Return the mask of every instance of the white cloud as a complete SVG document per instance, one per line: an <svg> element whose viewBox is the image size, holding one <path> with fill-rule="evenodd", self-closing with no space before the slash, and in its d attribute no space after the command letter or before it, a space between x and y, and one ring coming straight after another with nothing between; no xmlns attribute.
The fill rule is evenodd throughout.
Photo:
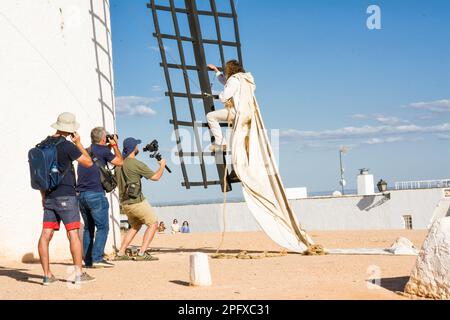
<svg viewBox="0 0 450 320"><path fill-rule="evenodd" d="M441 140L450 140L450 135L446 134L437 134L436 137Z"/></svg>
<svg viewBox="0 0 450 320"><path fill-rule="evenodd" d="M160 98L151 98L132 96L125 96L123 97L116 97L116 112L118 115L137 116L153 116L158 113L151 107L160 101Z"/></svg>
<svg viewBox="0 0 450 320"><path fill-rule="evenodd" d="M379 116L375 116L375 120L382 124L388 125L392 125L403 124L409 123L409 121L400 119L397 117L389 116L377 115Z"/></svg>
<svg viewBox="0 0 450 320"><path fill-rule="evenodd" d="M153 85L152 87L152 91L155 92L159 92L163 91L163 88L159 85Z"/></svg>
<svg viewBox="0 0 450 320"><path fill-rule="evenodd" d="M412 124L395 126L391 125L369 126L370 125L359 127L347 127L333 130L315 131L302 131L294 129L282 130L280 134L282 138L292 140L300 140L304 139L309 140L340 140L353 139L370 138L382 136L410 134L422 134L443 133L450 132L450 124L448 123L431 126L420 126Z"/></svg>
<svg viewBox="0 0 450 320"><path fill-rule="evenodd" d="M422 102L412 103L406 106L403 107L417 110L432 112L435 113L445 113L450 112L450 100L446 99L442 99L444 100L439 100L428 102Z"/></svg>
<svg viewBox="0 0 450 320"><path fill-rule="evenodd" d="M431 134L440 139L450 140L450 123L444 123L439 125L427 126L420 126L412 124L406 125L385 125L373 126L347 127L333 130L313 131L304 131L293 129L281 130L280 137L282 143L294 143L304 149L308 148L321 149L335 149L343 145L353 149L364 146L369 146L407 142L416 142L425 140L423 136Z"/></svg>
<svg viewBox="0 0 450 320"><path fill-rule="evenodd" d="M344 127L336 129L328 130L310 131L293 129L281 130L280 134L281 142L284 143L294 142L302 148L336 148L343 145L354 147L369 146L394 143L423 141L425 135L432 135L436 138L443 140L450 140L450 123L444 123L433 125L417 125L408 120L397 117L380 114L353 114L351 118L357 120L361 120L371 123L366 125ZM438 101L412 103L401 108L405 108L428 111L429 113L425 119L433 118L433 114L450 112L450 100L436 100Z"/></svg>
<svg viewBox="0 0 450 320"><path fill-rule="evenodd" d="M159 53L160 51L160 47L158 46L148 46L149 48L150 49L154 51ZM166 46L163 46L163 47L165 51L169 51L171 50L170 47Z"/></svg>
<svg viewBox="0 0 450 320"><path fill-rule="evenodd" d="M390 125L405 124L409 123L409 121L401 119L397 117L393 116L389 116L377 114L375 115L359 114L355 114L351 116L351 118L357 120L374 120L379 123L385 125Z"/></svg>
<svg viewBox="0 0 450 320"><path fill-rule="evenodd" d="M384 144L391 143L401 142L405 140L403 137L389 137L387 138L371 138L368 140L362 142L361 144L372 145Z"/></svg>

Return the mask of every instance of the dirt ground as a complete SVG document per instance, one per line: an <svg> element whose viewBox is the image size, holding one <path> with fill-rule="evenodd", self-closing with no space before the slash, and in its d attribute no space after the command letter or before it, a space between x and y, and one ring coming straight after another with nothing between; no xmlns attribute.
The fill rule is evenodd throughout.
<svg viewBox="0 0 450 320"><path fill-rule="evenodd" d="M157 235L152 246L160 260L155 262L117 262L114 269L89 269L88 273L97 278L96 282L85 284L80 287L75 287L65 281L70 268L70 261L53 262L52 267L53 272L61 281L49 287L42 286L42 271L39 264L28 264L0 261L0 299L137 299L168 300L175 299L204 300L215 299L222 300L263 299L286 300L315 299L408 299L396 292L403 290L417 257L407 256L303 256L291 253L286 256L256 260L210 260L213 286L204 288L189 287L189 255L193 252L203 252L213 254L220 241L220 234L205 234L173 235ZM426 236L426 231L402 231L309 232L314 240L328 248L388 248L399 236L408 237L419 249ZM229 253L238 253L243 250L253 253L262 253L267 250L276 253L282 250L263 233L227 233L223 249ZM375 286L368 280L374 272L377 280Z"/></svg>

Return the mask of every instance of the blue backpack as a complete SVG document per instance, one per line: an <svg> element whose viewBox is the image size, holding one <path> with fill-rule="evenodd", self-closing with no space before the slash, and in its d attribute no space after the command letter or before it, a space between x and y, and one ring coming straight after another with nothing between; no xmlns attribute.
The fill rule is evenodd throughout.
<svg viewBox="0 0 450 320"><path fill-rule="evenodd" d="M62 181L70 168L70 166L65 172L61 173L58 168L58 161L57 146L66 140L62 137L57 140L48 138L29 151L28 158L30 170L31 185L32 189L48 192L54 191Z"/></svg>

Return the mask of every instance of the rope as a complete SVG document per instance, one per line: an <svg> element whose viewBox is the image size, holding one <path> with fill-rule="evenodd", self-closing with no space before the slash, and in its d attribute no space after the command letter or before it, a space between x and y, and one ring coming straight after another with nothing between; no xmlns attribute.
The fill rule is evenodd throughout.
<svg viewBox="0 0 450 320"><path fill-rule="evenodd" d="M227 173L227 165L225 162L224 167L224 197L222 214L223 220L223 228L221 236L221 241L216 251L217 256L220 252L224 242L226 230L226 215L227 195L228 190L227 187L227 182L228 178ZM231 109L228 109L229 114L228 115L228 128L231 128L231 124L230 119Z"/></svg>
<svg viewBox="0 0 450 320"><path fill-rule="evenodd" d="M225 164L224 175L224 187L225 189L224 194L224 198L222 214L223 218L223 228L221 236L221 240L219 245L216 251L216 254L219 254L223 245L225 237L226 229L226 214L227 194L227 167Z"/></svg>

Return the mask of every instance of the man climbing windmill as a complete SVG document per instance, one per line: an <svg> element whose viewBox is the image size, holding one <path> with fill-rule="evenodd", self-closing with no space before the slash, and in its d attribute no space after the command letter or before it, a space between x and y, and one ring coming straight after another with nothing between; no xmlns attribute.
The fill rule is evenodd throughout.
<svg viewBox="0 0 450 320"><path fill-rule="evenodd" d="M215 65L208 65L209 69L215 72L218 79L225 87L219 96L221 102L225 104L225 109L214 111L206 58L205 44L217 46L223 61L224 57L224 44L220 24L216 21L217 42L203 38L201 18L207 13L197 10L195 1L186 1L186 9L190 35L193 40L193 47L196 65L188 66L180 37L182 26L178 21L177 15L173 14L175 29L173 34L162 34L158 16L161 7L152 3L151 7L155 29L154 35L157 39L161 55L161 65L163 66L172 110L174 130L177 140L178 157L182 160L186 157L198 157L202 176L202 182L190 182L185 161L179 161L184 179L183 186L187 189L197 186L222 185L224 190L227 190L225 181L230 182L241 181L248 207L262 228L275 242L291 251L304 252L313 242L302 229L292 211L279 175L254 93L256 87L252 75L242 68L242 56L236 9L232 0L230 0L231 10L226 16L232 19L234 28L234 42L228 42L226 46L234 47L239 61L234 60L227 62L222 75ZM214 141L210 146L211 154L200 152L184 152L179 133L179 126L193 126L197 149L200 149L201 145L196 124L198 119L191 98L201 98ZM177 104L176 97L188 97L192 122L178 121ZM170 72L172 68L182 69L186 92L175 92L171 81ZM209 181L206 172L204 157L215 156L220 181ZM178 39L179 59L169 62L167 58L172 56L164 47L164 39ZM232 172L227 176L228 168L223 165L221 152L225 158L226 151L231 151L233 165L236 175L235 180ZM192 93L188 71L197 71L200 95ZM231 142L225 141L219 122L233 123ZM223 12L218 12L216 6L210 7L214 15L220 16ZM170 7L173 13L177 8L172 0Z"/></svg>
<svg viewBox="0 0 450 320"><path fill-rule="evenodd" d="M215 144L210 148L214 151L228 149L232 151L232 164L236 174L242 183L243 191L248 207L264 231L277 243L287 249L297 252L304 252L314 244L312 240L301 227L288 201L267 135L255 94L256 86L253 76L245 71L238 61L232 60L225 65L225 74L220 73L217 67L213 65L208 65L209 69L215 72L219 81L225 85L225 90L218 95L220 100L227 108L209 113L207 117L210 128L215 138ZM230 148L227 146L222 134L219 122L223 121L233 121L233 129Z"/></svg>
<svg viewBox="0 0 450 320"><path fill-rule="evenodd" d="M225 74L219 71L215 65L208 65L209 69L215 72L217 78L225 87L224 91L219 96L220 101L225 104L226 108L217 111L211 112L207 115L208 124L215 139L215 143L211 145L210 150L213 152L222 150L226 151L226 142L219 123L227 121L229 122L234 121L236 113L240 105L235 105L232 101L239 101L238 97L240 88L240 79L234 75L241 73L245 73L244 69L237 60L232 60L226 63Z"/></svg>

